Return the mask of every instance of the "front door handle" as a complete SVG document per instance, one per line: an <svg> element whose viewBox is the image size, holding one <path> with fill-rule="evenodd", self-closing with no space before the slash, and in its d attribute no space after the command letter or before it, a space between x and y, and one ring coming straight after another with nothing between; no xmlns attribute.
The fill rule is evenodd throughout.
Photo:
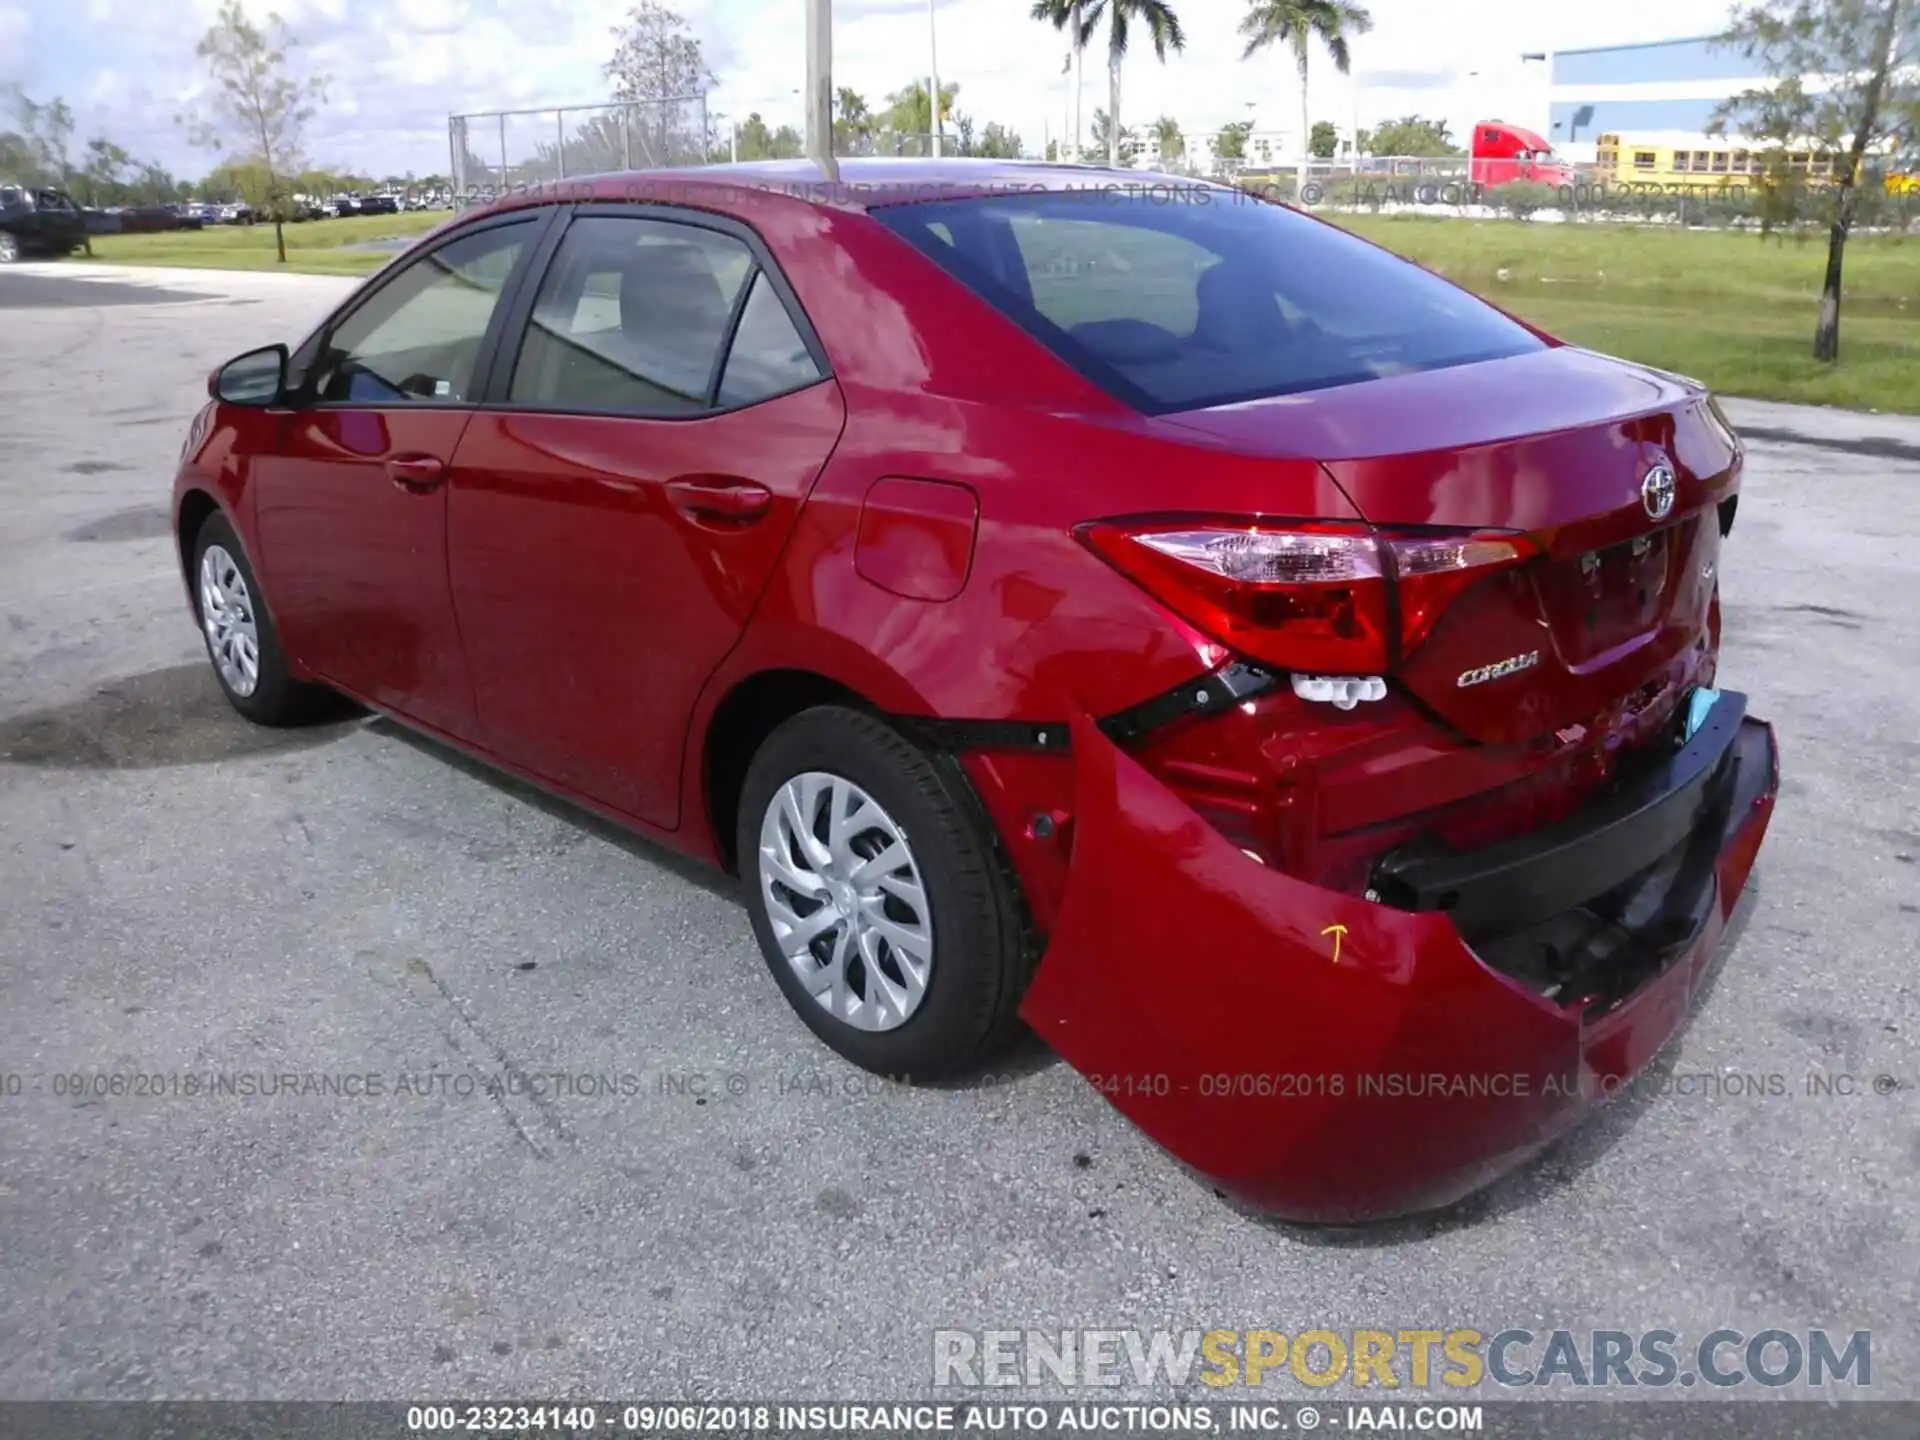
<svg viewBox="0 0 1920 1440"><path fill-rule="evenodd" d="M762 518L771 508L773 494L765 487L751 481L716 478L669 481L665 487L669 500L678 511L697 522L732 524L746 524Z"/></svg>
<svg viewBox="0 0 1920 1440"><path fill-rule="evenodd" d="M395 484L414 493L430 492L441 484L444 476L444 462L437 457L426 455L401 455L389 458L385 463L385 469Z"/></svg>

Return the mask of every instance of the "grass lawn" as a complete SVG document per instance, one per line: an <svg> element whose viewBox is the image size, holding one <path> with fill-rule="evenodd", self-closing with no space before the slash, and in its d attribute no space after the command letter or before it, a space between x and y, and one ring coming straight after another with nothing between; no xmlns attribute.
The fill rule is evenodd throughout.
<svg viewBox="0 0 1920 1440"><path fill-rule="evenodd" d="M201 230L132 235L94 235L92 242L94 259L116 263L199 268L264 270L279 269L272 225L262 224L251 226L209 226ZM284 226L288 255L287 270L304 273L348 275L368 274L391 258L392 250L364 250L343 248L384 239L416 236L450 218L452 212L430 211L312 221Z"/></svg>
<svg viewBox="0 0 1920 1440"><path fill-rule="evenodd" d="M1825 240L1763 239L1756 234L1635 226L1340 215L1337 223L1441 273L1567 341L1697 377L1726 395L1920 413L1920 237L1855 235L1847 246L1839 364L1827 367L1810 358L1826 254Z"/></svg>
<svg viewBox="0 0 1920 1440"><path fill-rule="evenodd" d="M1763 239L1754 234L1615 224L1553 224L1424 217L1339 215L1337 223L1442 273L1568 341L1698 377L1723 393L1779 400L1920 413L1920 237L1855 236L1848 245L1840 364L1823 367L1810 356L1825 255L1824 239ZM121 263L253 269L276 269L272 228L261 225L148 235L94 237L95 258ZM352 244L419 234L447 218L446 211L315 221L285 227L291 271L352 275L376 270L392 252L342 248Z"/></svg>

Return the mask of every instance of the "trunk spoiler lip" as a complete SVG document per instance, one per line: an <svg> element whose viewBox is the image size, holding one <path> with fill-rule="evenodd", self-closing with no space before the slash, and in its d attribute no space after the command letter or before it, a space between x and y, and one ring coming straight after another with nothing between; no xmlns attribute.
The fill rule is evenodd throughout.
<svg viewBox="0 0 1920 1440"><path fill-rule="evenodd" d="M1146 418L1177 431L1185 441L1274 461L1317 461L1324 467L1474 451L1526 443L1571 430L1630 423L1663 413L1704 405L1712 392L1689 378L1563 341L1544 349L1359 380L1346 384L1161 413ZM1580 379L1614 376L1622 391L1644 386L1646 394L1599 407L1574 419L1562 414L1487 433L1384 449L1361 443L1287 443L1285 423L1277 418L1292 412L1303 425L1365 402L1375 422L1379 411L1406 400L1406 390L1433 391L1466 383L1509 391L1518 378L1489 372L1499 368L1524 370L1578 365ZM1275 436L1255 439L1234 432L1235 418L1256 413L1276 416ZM1555 374L1552 384L1563 389L1572 388L1575 377ZM1366 440L1377 441L1382 431L1376 423L1365 426ZM1302 435L1320 433L1317 424Z"/></svg>

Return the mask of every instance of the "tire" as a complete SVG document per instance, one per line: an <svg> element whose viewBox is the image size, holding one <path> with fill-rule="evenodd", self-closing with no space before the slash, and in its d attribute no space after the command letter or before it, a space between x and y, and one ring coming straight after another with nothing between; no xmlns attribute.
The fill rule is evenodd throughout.
<svg viewBox="0 0 1920 1440"><path fill-rule="evenodd" d="M217 681L235 711L258 725L277 727L297 725L318 717L327 707L328 691L293 680L262 590L232 526L224 514L215 513L205 520L196 534L190 575L194 609ZM231 621L224 623L218 612L210 625L208 608L217 599Z"/></svg>
<svg viewBox="0 0 1920 1440"><path fill-rule="evenodd" d="M10 231L0 231L0 264L11 264L21 259L23 253L17 237Z"/></svg>
<svg viewBox="0 0 1920 1440"><path fill-rule="evenodd" d="M975 1071L1018 1033L1017 1008L1033 968L1030 928L989 820L957 765L929 757L881 719L849 708L822 705L794 716L769 735L749 765L737 818L737 855L756 937L774 979L806 1024L839 1055L869 1071L902 1080L937 1080ZM863 877L838 857L824 858L818 830L810 853L793 832L792 814L811 821L837 803L846 814L867 817L868 828L845 835L852 855L869 859L904 847L906 861L886 867L885 878ZM812 921L817 914L832 923L790 961L779 938L795 918ZM817 884L793 888L780 874ZM844 987L829 987L834 973L844 974Z"/></svg>

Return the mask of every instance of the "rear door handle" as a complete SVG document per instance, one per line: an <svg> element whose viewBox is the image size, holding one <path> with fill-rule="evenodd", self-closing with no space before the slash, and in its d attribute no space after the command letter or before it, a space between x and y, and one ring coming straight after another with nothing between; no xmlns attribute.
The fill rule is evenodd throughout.
<svg viewBox="0 0 1920 1440"><path fill-rule="evenodd" d="M444 478L444 462L437 457L426 455L402 455L389 458L385 463L385 469L394 483L402 488L418 493L428 492L438 487Z"/></svg>
<svg viewBox="0 0 1920 1440"><path fill-rule="evenodd" d="M678 511L697 522L743 524L762 518L771 509L772 493L765 487L751 481L711 479L669 481L665 487L669 500Z"/></svg>

